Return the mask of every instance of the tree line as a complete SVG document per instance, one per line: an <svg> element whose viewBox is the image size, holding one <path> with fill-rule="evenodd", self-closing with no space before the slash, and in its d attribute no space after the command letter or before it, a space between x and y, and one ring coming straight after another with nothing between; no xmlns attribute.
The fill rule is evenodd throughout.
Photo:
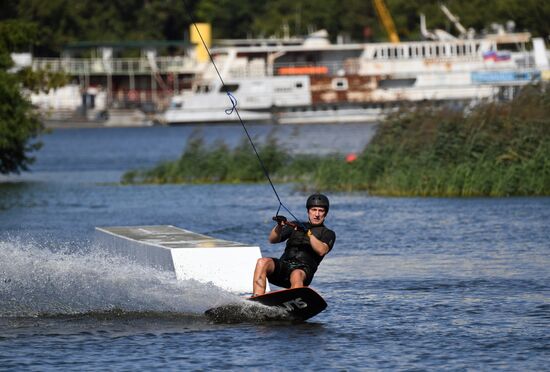
<svg viewBox="0 0 550 372"><path fill-rule="evenodd" d="M236 38L282 36L286 34L300 36L317 29L327 29L333 40L340 36L351 41L387 41L387 36L377 17L372 2L367 0L276 0L266 1L244 0L94 0L73 1L67 0L3 0L0 5L0 20L19 20L33 23L41 30L26 48L30 48L38 56L57 56L65 45L79 41L166 40L180 40L186 38L192 20L212 23L214 38ZM439 28L456 34L456 30L438 7L444 3L459 19L465 28L473 28L480 32L494 23L504 24L509 20L513 20L518 31L528 30L536 36L547 37L550 33L550 2L542 0L409 0L385 0L401 40L420 40L419 13L425 13L428 28Z"/></svg>

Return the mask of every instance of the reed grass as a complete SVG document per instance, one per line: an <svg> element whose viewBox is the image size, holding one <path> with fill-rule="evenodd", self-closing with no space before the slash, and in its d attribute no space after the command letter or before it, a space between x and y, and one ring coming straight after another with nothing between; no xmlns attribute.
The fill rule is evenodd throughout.
<svg viewBox="0 0 550 372"><path fill-rule="evenodd" d="M265 181L265 174L245 136L235 148L231 149L224 143L220 141L207 147L201 137L193 136L189 140L182 155L177 160L164 162L151 169L145 170L133 170L125 173L121 182L125 184L146 183L162 184L167 183L252 183ZM257 147L262 162L274 181L281 182L296 182L307 178L307 169L313 169L316 158L307 156L291 156L289 152L277 143L274 137L270 136L263 145Z"/></svg>
<svg viewBox="0 0 550 372"><path fill-rule="evenodd" d="M360 155L357 161L348 165L348 171L332 170L330 174L325 174L317 187L330 187L337 190L368 190L371 194L405 196L500 196L523 195L550 195L550 93L542 87L526 87L516 99L507 103L487 103L479 106L467 113L446 108L437 108L429 105L399 112L391 116L381 124L371 143Z"/></svg>
<svg viewBox="0 0 550 372"><path fill-rule="evenodd" d="M353 162L346 162L343 155L316 156L310 155L293 155L281 146L271 136L258 151L274 182L294 182L302 189L342 191L367 191L371 194L393 196L483 196L550 195L550 92L542 86L525 87L514 101L503 103L485 103L467 111L424 105L402 110L390 116L380 124L372 141ZM246 139L233 149L220 142L207 150L201 138L192 138L179 160L163 163L150 170L127 172L123 178L123 183L212 183L265 182L265 177Z"/></svg>

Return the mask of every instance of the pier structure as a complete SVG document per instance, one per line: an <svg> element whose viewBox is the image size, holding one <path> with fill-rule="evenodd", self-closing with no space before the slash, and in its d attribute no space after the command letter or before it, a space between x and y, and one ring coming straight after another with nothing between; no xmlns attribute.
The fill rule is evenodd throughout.
<svg viewBox="0 0 550 372"><path fill-rule="evenodd" d="M80 42L66 45L60 58L33 58L32 69L66 73L71 77L73 85L78 85L82 96L82 104L85 108L92 109L96 108L96 98L99 93L105 93L105 109L124 109L139 108L144 111L156 111L164 109L172 96L190 88L193 78L203 66L195 57L196 45L183 40L154 40L150 41L100 42ZM173 55L158 55L160 51Z"/></svg>

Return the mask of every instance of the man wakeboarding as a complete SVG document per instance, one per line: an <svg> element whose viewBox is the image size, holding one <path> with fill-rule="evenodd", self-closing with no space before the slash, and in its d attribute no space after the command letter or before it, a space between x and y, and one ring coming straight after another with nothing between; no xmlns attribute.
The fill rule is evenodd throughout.
<svg viewBox="0 0 550 372"><path fill-rule="evenodd" d="M272 219L278 223L271 231L268 239L270 243L274 244L286 241L286 249L280 258L266 257L258 259L255 268L253 282L253 297L265 294L266 286L266 280L277 286L287 288L297 288L306 286L310 284L317 269L324 256L332 249L336 238L335 232L324 226L324 222L329 210L329 200L324 194L312 194L307 200L306 205L309 221L305 223L294 221L290 222L283 216L276 216Z"/></svg>

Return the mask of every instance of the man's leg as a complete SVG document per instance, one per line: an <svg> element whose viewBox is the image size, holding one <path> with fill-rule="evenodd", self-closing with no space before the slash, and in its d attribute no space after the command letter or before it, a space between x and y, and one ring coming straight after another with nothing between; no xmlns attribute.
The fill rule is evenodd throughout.
<svg viewBox="0 0 550 372"><path fill-rule="evenodd" d="M306 274L303 270L299 269L296 269L291 272L290 278L291 288L295 288L304 287L304 282L306 278Z"/></svg>
<svg viewBox="0 0 550 372"><path fill-rule="evenodd" d="M257 260L257 261L254 273L253 284L253 296L261 295L265 294L267 275L273 273L275 269L275 264L272 258L261 258Z"/></svg>

